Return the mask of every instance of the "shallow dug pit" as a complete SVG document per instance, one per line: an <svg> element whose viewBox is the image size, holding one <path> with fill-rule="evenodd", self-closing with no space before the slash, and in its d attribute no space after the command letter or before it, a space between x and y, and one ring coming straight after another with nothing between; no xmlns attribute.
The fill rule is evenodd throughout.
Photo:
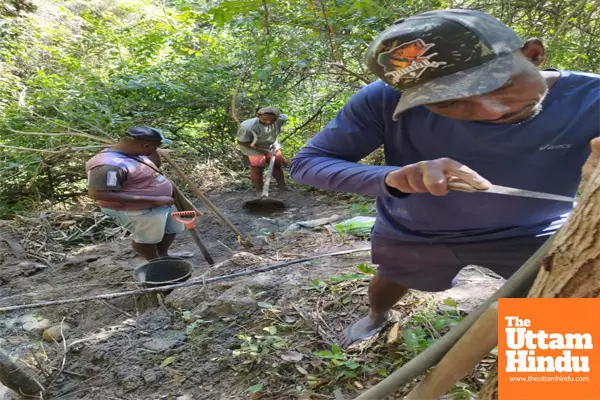
<svg viewBox="0 0 600 400"><path fill-rule="evenodd" d="M187 281L191 276L193 267L189 262L177 257L164 257L162 258L153 260L145 264L138 266L133 272L133 277L144 287L158 287ZM166 289L159 292L147 293L135 296L136 309L146 309L158 306L160 303L157 298L166 296L171 293L174 289Z"/></svg>
<svg viewBox="0 0 600 400"><path fill-rule="evenodd" d="M133 271L133 277L143 285L149 287L163 286L186 281L190 278L192 271L192 265L188 262L176 257L163 257L149 262L138 267Z"/></svg>

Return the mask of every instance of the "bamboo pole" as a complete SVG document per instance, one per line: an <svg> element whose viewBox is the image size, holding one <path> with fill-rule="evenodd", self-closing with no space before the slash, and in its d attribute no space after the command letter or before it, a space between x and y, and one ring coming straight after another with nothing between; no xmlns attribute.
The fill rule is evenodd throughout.
<svg viewBox="0 0 600 400"><path fill-rule="evenodd" d="M498 343L498 313L497 302L494 302L481 316L475 323L459 340L434 368L403 400L435 400L448 392L451 388L480 362Z"/></svg>
<svg viewBox="0 0 600 400"><path fill-rule="evenodd" d="M443 357L478 319L486 309L500 298L523 297L531 287L539 270L542 260L550 247L554 237L552 237L536 251L510 279L481 306L452 329L420 354L376 385L359 395L355 400L380 400L393 393L401 387L419 376L440 361Z"/></svg>
<svg viewBox="0 0 600 400"><path fill-rule="evenodd" d="M239 243L249 248L252 244L244 239L240 231L232 224L230 220L221 213L217 208L202 192L198 187L183 171L175 161L170 158L167 154L161 152L161 155L172 167L182 180L184 180L189 187L230 229L236 236Z"/></svg>

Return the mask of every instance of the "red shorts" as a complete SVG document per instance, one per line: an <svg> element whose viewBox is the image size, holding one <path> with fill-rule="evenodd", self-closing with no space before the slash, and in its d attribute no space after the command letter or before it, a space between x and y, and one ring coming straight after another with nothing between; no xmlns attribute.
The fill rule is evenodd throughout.
<svg viewBox="0 0 600 400"><path fill-rule="evenodd" d="M260 155L252 155L248 156L250 163L251 167L264 167L266 163L270 161L270 157L271 153L267 152L267 153ZM285 161L281 152L277 150L275 158L275 165L279 166L285 163Z"/></svg>

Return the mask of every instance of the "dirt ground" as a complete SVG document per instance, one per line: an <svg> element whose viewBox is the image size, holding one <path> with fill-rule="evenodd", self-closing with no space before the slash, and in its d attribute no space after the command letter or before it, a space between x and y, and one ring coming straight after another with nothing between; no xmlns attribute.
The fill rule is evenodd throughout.
<svg viewBox="0 0 600 400"><path fill-rule="evenodd" d="M367 250L347 255L321 258L269 272L177 289L158 300L156 295L141 295L0 313L0 346L49 387L44 399L351 399L359 392L381 380L412 356L399 341L390 340L388 331L368 346L341 354L335 345L342 328L366 311L366 291L369 275L356 269L363 264L362 271L372 268ZM370 247L367 240L337 234L330 226L286 231L293 223L338 215L342 219L355 215L365 208L356 207L352 197L294 188L289 192L276 195L288 204L287 209L271 214L257 215L246 212L240 204L251 197L248 190L234 190L211 193L209 197L242 232L251 237L255 247L243 249L231 232L202 205L196 204L205 213L197 224L197 230L217 264L209 268L187 233L178 236L173 251L189 250L198 252L190 261L194 266L192 280L199 280L328 252ZM108 241L52 246L52 238L28 240L5 224L0 232L4 237L22 244L28 254L18 257L5 240L0 242L0 305L4 306L116 292L140 287L132 278L133 269L144 262L130 250L129 240L108 221L102 221ZM502 280L481 268L472 266L462 271L458 287L437 294L413 293L396 306L408 318L426 307L433 310L447 298L455 299L459 309L468 313L502 285ZM42 341L42 332L53 325L59 333L61 325L66 342ZM16 395L0 384L0 400L17 399ZM53 227L68 234L71 224L63 221ZM33 238L38 228L33 224L28 232ZM86 230L85 237L101 225ZM60 252L68 256L61 260Z"/></svg>

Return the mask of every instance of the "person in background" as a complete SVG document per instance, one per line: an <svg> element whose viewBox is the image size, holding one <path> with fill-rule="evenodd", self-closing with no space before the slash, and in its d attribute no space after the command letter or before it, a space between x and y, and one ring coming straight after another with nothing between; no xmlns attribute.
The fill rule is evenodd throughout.
<svg viewBox="0 0 600 400"><path fill-rule="evenodd" d="M270 106L257 109L256 117L243 121L240 125L237 137L238 144L242 153L248 156L251 168L251 180L255 191L259 197L263 188L263 173L265 164L269 162L273 152L275 155L275 162L273 170L273 176L277 183L279 190L287 190L282 166L285 162L279 147L277 140L281 132L282 126L288 121L288 117L280 112L278 108Z"/></svg>
<svg viewBox="0 0 600 400"><path fill-rule="evenodd" d="M185 228L183 224L173 219L171 213L177 210L174 206L174 186L159 170L161 162L157 149L163 144L171 144L170 140L166 139L156 128L141 126L127 130L124 137L115 145L93 156L86 164L88 190L89 196L97 202L103 213L111 217L120 225L130 232L134 251L148 261L169 255L168 250L178 233L184 232ZM190 256L189 252L177 255L183 257Z"/></svg>
<svg viewBox="0 0 600 400"><path fill-rule="evenodd" d="M493 184L574 197L580 184L597 165L600 151L600 75L549 68L540 70L546 55L542 42L535 38L524 41L511 29L489 14L471 10L437 10L398 20L373 41L366 54L368 68L380 79L357 92L330 123L307 144L291 161L290 175L296 182L320 188L376 196L378 214L371 236L372 262L379 265L368 290L370 312L347 327L340 340L344 347L375 335L400 316L392 308L409 290L442 291L453 287L460 269L471 264L487 267L507 279L564 223L574 203L485 193L448 192L449 179L460 179L483 192ZM383 145L386 161L386 166L363 165L357 162Z"/></svg>

